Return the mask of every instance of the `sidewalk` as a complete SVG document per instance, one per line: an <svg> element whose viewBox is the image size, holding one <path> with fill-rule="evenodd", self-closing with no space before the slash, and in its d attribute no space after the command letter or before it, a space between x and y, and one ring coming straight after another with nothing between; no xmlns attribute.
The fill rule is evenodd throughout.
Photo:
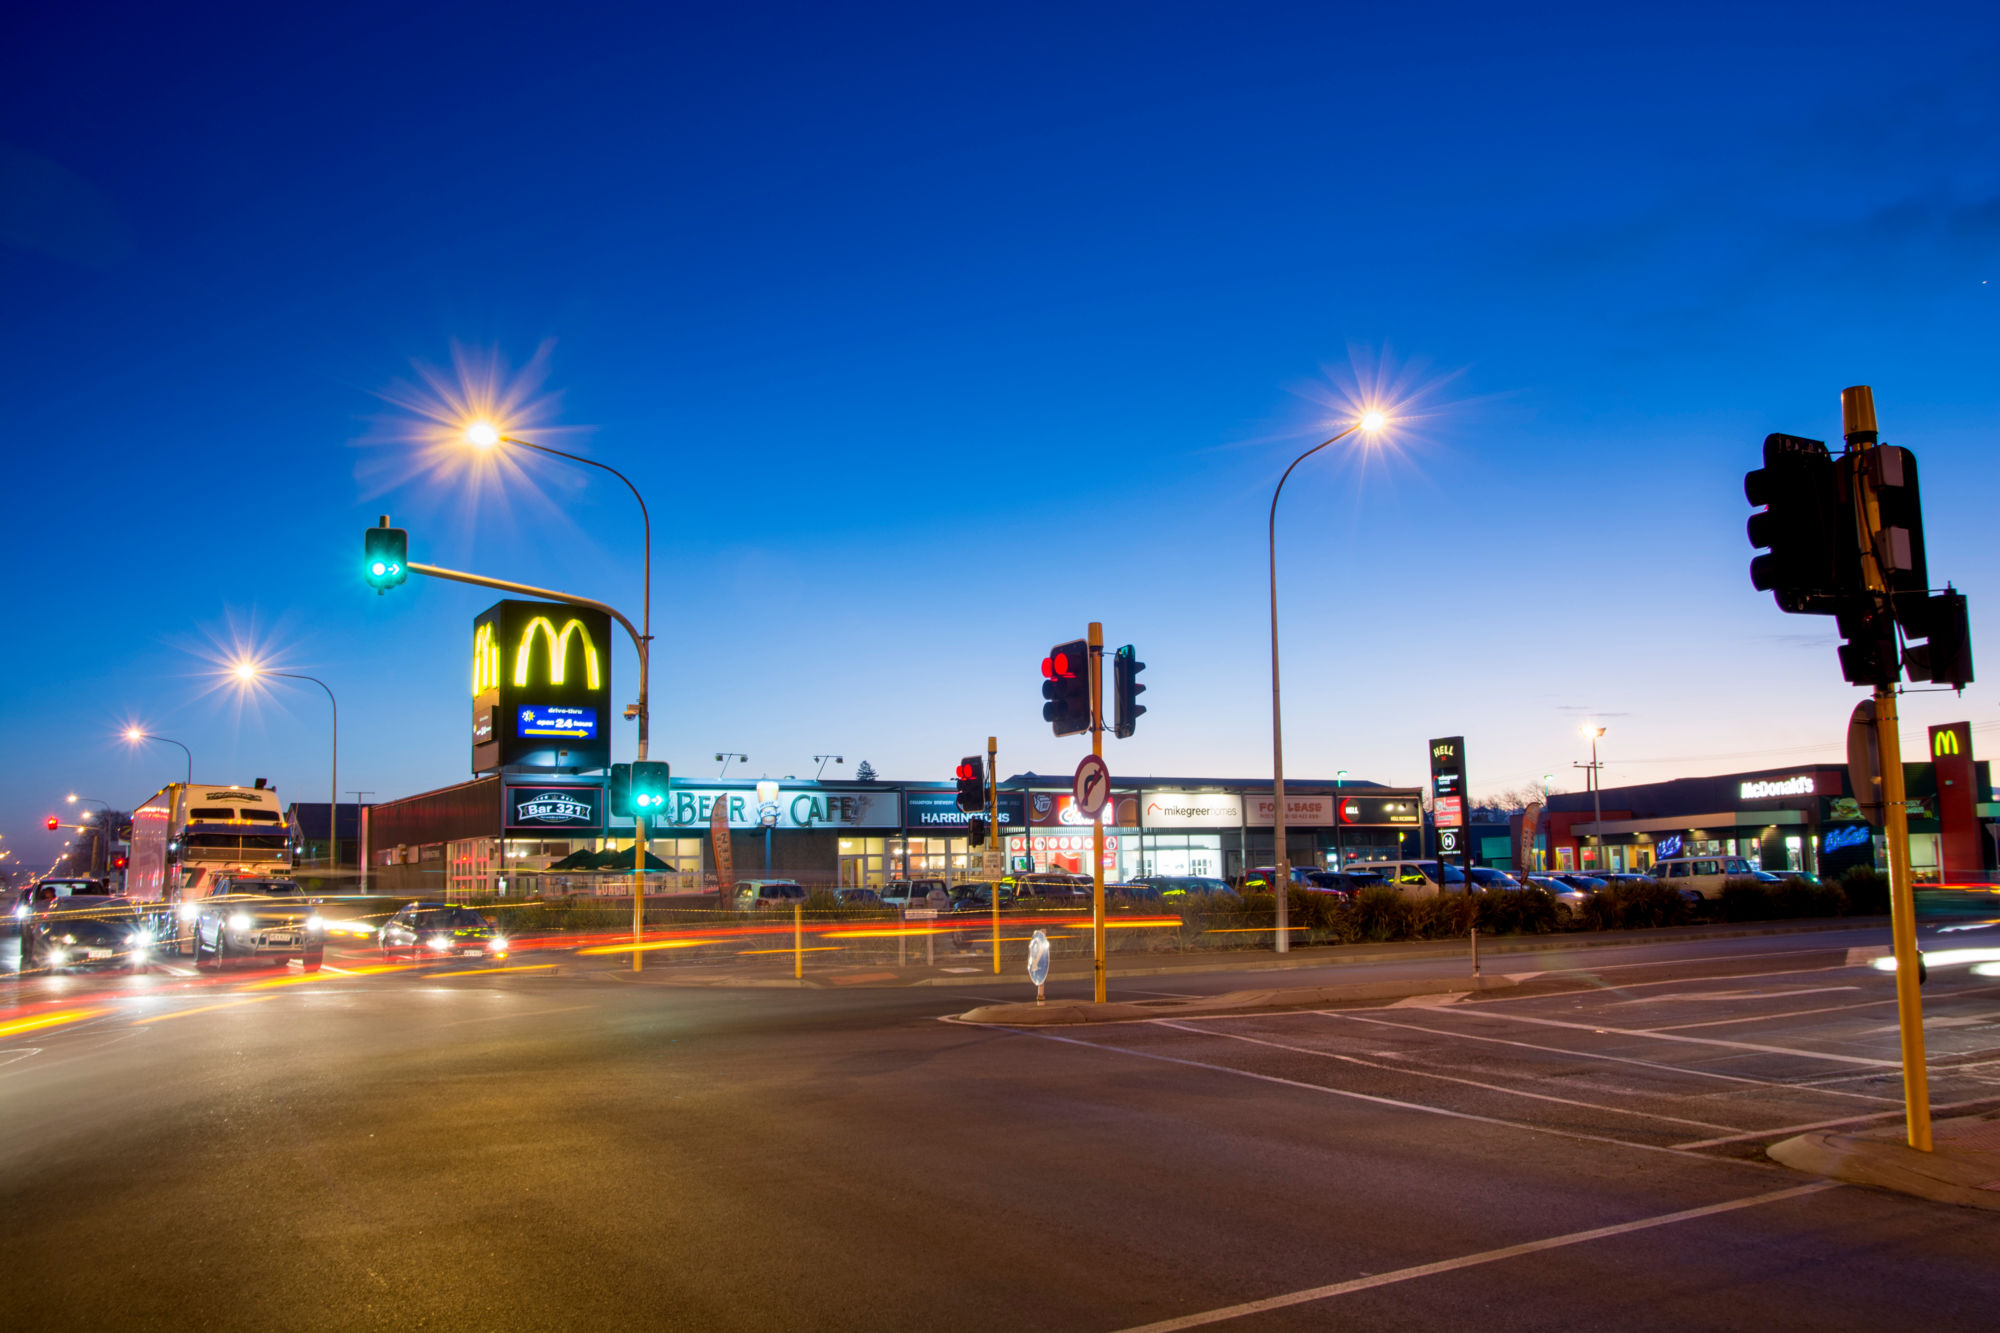
<svg viewBox="0 0 2000 1333"><path fill-rule="evenodd" d="M1906 1146L1904 1124L1851 1134L1824 1132L1805 1133L1769 1147L1769 1157L1802 1172L1896 1191L1939 1202L2000 1211L2000 1111L1941 1120L1933 1123L1934 1152L1923 1153Z"/></svg>
<svg viewBox="0 0 2000 1333"><path fill-rule="evenodd" d="M764 953L756 961L697 962L683 957L648 956L643 972L632 974L628 955L605 955L578 960L578 974L600 973L619 980L678 986L768 988L1025 986L1025 951L1018 945L1005 950L1002 973L994 974L990 953L942 954L935 964L835 960L807 951L804 980L793 979L789 953ZM1106 964L1112 989L1128 979L1252 973L1378 964L1463 960L1470 975L1470 947L1466 939L1299 947L1282 956L1268 951L1112 952ZM1645 930L1588 932L1480 938L1479 958L1497 974L1505 957L1527 954L1719 940L1848 932L1881 932L1886 946L1887 918L1868 917L1813 921L1699 925ZM1089 954L1067 953L1053 958L1048 982L1089 982L1093 975Z"/></svg>

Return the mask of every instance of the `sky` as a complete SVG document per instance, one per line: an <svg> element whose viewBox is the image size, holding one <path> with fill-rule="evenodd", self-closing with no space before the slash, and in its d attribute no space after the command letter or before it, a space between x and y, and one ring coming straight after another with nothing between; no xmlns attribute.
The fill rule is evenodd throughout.
<svg viewBox="0 0 2000 1333"><path fill-rule="evenodd" d="M492 596L422 577L379 597L360 581L360 530L385 513L411 533L411 557L641 607L638 508L613 477L553 459L475 461L424 414L497 393L517 431L626 471L653 514L653 752L684 778L714 777L717 750L749 753L748 776L810 775L821 752L898 779L937 779L996 734L1002 771L1068 772L1083 750L1041 723L1038 659L1094 618L1149 665L1138 734L1106 745L1112 774L1270 775L1267 507L1285 465L1379 399L1397 420L1377 442L1333 445L1291 476L1277 521L1288 773L1417 784L1431 737L1464 734L1475 794L1540 781L1580 790L1584 720L1602 726L1606 784L1837 759L1856 689L1840 681L1831 620L1783 615L1748 583L1742 478L1770 430L1838 441L1840 389L1872 384L1885 437L1920 456L1931 572L1969 594L1977 664L2000 674L1991 519L2000 256L2000 18L1990 5L1540 5L562 6L139 7L76 4L19 14L0 63L0 384L16 530L10 651L0 657L0 845L47 864L41 820L71 792L127 809L184 772L181 750L121 739L132 724L188 744L201 782L270 779L286 799L327 799L329 712L317 686L277 680L248 698L220 674L240 654L324 680L340 700L340 786L384 800L466 779L470 623ZM1993 683L1905 698L1906 725L1999 721ZM613 697L633 697L630 646L615 655Z"/></svg>

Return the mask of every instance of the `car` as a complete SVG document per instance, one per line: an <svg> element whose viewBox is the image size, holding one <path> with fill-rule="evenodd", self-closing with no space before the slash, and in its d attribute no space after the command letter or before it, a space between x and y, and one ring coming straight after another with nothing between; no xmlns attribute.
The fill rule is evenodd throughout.
<svg viewBox="0 0 2000 1333"><path fill-rule="evenodd" d="M1351 865L1347 873L1372 872L1380 875L1386 883L1409 896L1435 896L1441 893L1456 893L1465 891L1465 876L1459 867L1446 862L1441 869L1438 861L1413 859L1359 863Z"/></svg>
<svg viewBox="0 0 2000 1333"><path fill-rule="evenodd" d="M1526 877L1526 886L1541 889L1555 899L1557 921L1563 924L1569 924L1579 917L1593 890L1578 887L1558 877L1530 875Z"/></svg>
<svg viewBox="0 0 2000 1333"><path fill-rule="evenodd" d="M1089 903L1094 891L1091 878L1055 872L1021 874L1001 881L1004 886L1011 886L1017 899L1031 899L1066 904Z"/></svg>
<svg viewBox="0 0 2000 1333"><path fill-rule="evenodd" d="M245 877L230 881L226 892L214 893L183 907L192 909L192 937L195 966L223 968L240 959L264 959L284 964L296 959L310 973L322 967L325 933L316 903L295 880Z"/></svg>
<svg viewBox="0 0 2000 1333"><path fill-rule="evenodd" d="M509 942L485 915L465 906L422 902L409 904L385 922L376 933L384 961L401 955L416 961L473 956L504 960L509 953Z"/></svg>
<svg viewBox="0 0 2000 1333"><path fill-rule="evenodd" d="M56 886L45 883L35 887L31 911L21 922L20 972L43 970L54 973L85 967L122 967L134 972L146 971L153 963L156 938L150 922L131 899L109 894L60 894Z"/></svg>
<svg viewBox="0 0 2000 1333"><path fill-rule="evenodd" d="M1683 891L1684 896L1691 892L1703 899L1718 898L1727 881L1756 879L1759 868L1745 857L1725 855L1665 858L1654 865L1651 876Z"/></svg>
<svg viewBox="0 0 2000 1333"><path fill-rule="evenodd" d="M755 910L781 906L790 908L794 903L802 904L808 895L806 889L796 881L772 879L738 880L733 889L733 906L736 911Z"/></svg>
<svg viewBox="0 0 2000 1333"><path fill-rule="evenodd" d="M33 910L33 903L37 890L47 887L51 897L86 896L110 896L108 881L86 877L68 876L48 876L31 883L14 894L12 904L7 914L8 924L17 930Z"/></svg>
<svg viewBox="0 0 2000 1333"><path fill-rule="evenodd" d="M875 907L881 905L881 898L875 890L866 888L848 888L836 890L836 899L842 907Z"/></svg>
<svg viewBox="0 0 2000 1333"><path fill-rule="evenodd" d="M1475 866L1469 871L1476 890L1481 892L1517 890L1523 885L1512 876L1495 868Z"/></svg>
<svg viewBox="0 0 2000 1333"><path fill-rule="evenodd" d="M1133 901L1158 904L1164 900L1163 891L1155 885L1133 882L1108 882L1103 886L1107 900L1118 897Z"/></svg>
<svg viewBox="0 0 2000 1333"><path fill-rule="evenodd" d="M1197 876L1168 876L1139 876L1132 883L1157 887L1163 899L1172 900L1193 896L1227 895L1233 897L1234 891L1226 880L1217 877Z"/></svg>
<svg viewBox="0 0 2000 1333"><path fill-rule="evenodd" d="M993 883L968 881L953 887L949 910L953 912L978 911L992 911L996 887ZM999 906L1004 909L1013 906L1014 892L1012 886L1004 884L997 886Z"/></svg>
<svg viewBox="0 0 2000 1333"><path fill-rule="evenodd" d="M1608 881L1602 877L1573 872L1548 872L1541 877L1587 893L1594 892L1605 887Z"/></svg>
<svg viewBox="0 0 2000 1333"><path fill-rule="evenodd" d="M879 896L883 905L903 909L911 907L928 907L942 909L950 904L950 892L945 880L941 878L894 879L885 884Z"/></svg>
<svg viewBox="0 0 2000 1333"><path fill-rule="evenodd" d="M1242 892L1270 893L1276 881L1277 871L1276 866L1260 866L1247 869L1239 879ZM1295 864L1290 869L1290 877L1293 888L1310 889L1315 887L1310 878L1314 868Z"/></svg>

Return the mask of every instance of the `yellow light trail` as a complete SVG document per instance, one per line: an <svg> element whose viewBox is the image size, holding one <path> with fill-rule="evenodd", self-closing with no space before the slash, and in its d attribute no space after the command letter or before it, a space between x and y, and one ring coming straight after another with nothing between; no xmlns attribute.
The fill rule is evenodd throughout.
<svg viewBox="0 0 2000 1333"><path fill-rule="evenodd" d="M270 996L247 996L241 998L170 1012L158 1014L134 1020L134 1025L141 1025L260 1002L274 998Z"/></svg>
<svg viewBox="0 0 2000 1333"><path fill-rule="evenodd" d="M107 1012L99 1007L86 1009L59 1011L0 1025L0 1036L8 1036L23 1032L38 1030L80 1021Z"/></svg>
<svg viewBox="0 0 2000 1333"><path fill-rule="evenodd" d="M845 939L893 938L904 937L921 937L953 933L966 927L955 926L927 928L919 927L860 930L827 931L822 933L822 938Z"/></svg>
<svg viewBox="0 0 2000 1333"><path fill-rule="evenodd" d="M577 950L578 955L597 955L651 951L667 949L688 948L721 943L726 941L709 939L711 940L682 940L649 942L635 946L631 943L598 946Z"/></svg>
<svg viewBox="0 0 2000 1333"><path fill-rule="evenodd" d="M799 950L788 948L739 951L737 956L747 956L767 954L792 954L796 952L840 951L840 946L809 946Z"/></svg>
<svg viewBox="0 0 2000 1333"><path fill-rule="evenodd" d="M526 965L427 973L424 979L447 979L455 977L501 973L512 973L553 969L559 965L553 963L538 965Z"/></svg>
<svg viewBox="0 0 2000 1333"><path fill-rule="evenodd" d="M246 983L245 989L264 989L315 983L337 979L316 972L274 977ZM353 968L344 975L352 977L410 971L416 964L379 964Z"/></svg>

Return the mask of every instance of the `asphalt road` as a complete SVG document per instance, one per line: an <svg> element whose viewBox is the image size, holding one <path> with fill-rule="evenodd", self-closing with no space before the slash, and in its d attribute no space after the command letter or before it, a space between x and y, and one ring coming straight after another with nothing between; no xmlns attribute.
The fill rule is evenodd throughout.
<svg viewBox="0 0 2000 1333"><path fill-rule="evenodd" d="M348 974L29 978L0 984L0 1217L10 1261L0 1323L38 1328L893 1328L1118 1330L1187 1318L1225 1328L1989 1328L2000 1321L2000 1216L1812 1181L1761 1160L1762 1146L1812 1123L1893 1121L1898 1112L1895 1012L1887 975L1845 959L1866 931L1507 956L1504 969L1543 975L1474 1001L1040 1031L982 1030L939 1020L1013 987L746 989L674 986L663 968L639 980L567 955L525 955L519 972L463 965ZM2000 980L1940 967L1926 988L1937 1103L2000 1106ZM1311 974L1155 978L1115 993L1187 994L1248 984L1323 984Z"/></svg>

